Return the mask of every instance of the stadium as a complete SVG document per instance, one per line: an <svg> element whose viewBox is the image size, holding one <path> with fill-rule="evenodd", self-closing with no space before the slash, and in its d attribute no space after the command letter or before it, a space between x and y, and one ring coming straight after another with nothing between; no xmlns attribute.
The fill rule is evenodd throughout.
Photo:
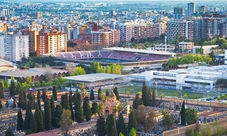
<svg viewBox="0 0 227 136"><path fill-rule="evenodd" d="M46 54L43 56L52 56L59 60L77 63L87 64L91 64L93 62L100 62L101 65L110 65L114 63L121 64L124 66L134 66L141 65L146 64L144 65L154 64L158 64L166 62L170 58L175 56L175 53L160 51L150 50L140 49L122 48L116 47L112 47L114 48L105 48L101 50L91 51L80 51L68 52L64 52L53 54Z"/></svg>

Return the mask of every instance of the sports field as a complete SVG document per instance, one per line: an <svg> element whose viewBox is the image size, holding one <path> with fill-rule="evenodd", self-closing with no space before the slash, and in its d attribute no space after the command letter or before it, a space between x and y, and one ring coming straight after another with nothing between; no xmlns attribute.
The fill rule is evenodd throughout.
<svg viewBox="0 0 227 136"><path fill-rule="evenodd" d="M169 90L161 89L157 89L157 93L159 97L162 93L162 96L164 93L164 96L176 96L180 98L182 93L182 97L186 94L188 95L188 99L193 99L197 97L197 98L201 98L205 97L212 96L212 94L207 94L192 92L181 91L175 90ZM124 95L128 90L130 93L131 94L136 94L140 92L142 92L142 86L124 86L126 87L122 87L118 88L119 93L123 93ZM150 88L151 92L153 89L154 88Z"/></svg>

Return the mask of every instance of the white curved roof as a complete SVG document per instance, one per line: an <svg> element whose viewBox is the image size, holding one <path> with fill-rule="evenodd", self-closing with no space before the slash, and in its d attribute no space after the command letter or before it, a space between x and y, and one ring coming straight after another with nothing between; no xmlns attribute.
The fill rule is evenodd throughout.
<svg viewBox="0 0 227 136"><path fill-rule="evenodd" d="M3 66L13 66L13 63L5 60L4 59L0 59L0 67Z"/></svg>

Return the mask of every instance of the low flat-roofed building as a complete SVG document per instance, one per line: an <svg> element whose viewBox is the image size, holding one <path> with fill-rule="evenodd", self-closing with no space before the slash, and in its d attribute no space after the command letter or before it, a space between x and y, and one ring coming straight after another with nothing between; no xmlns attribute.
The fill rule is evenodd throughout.
<svg viewBox="0 0 227 136"><path fill-rule="evenodd" d="M194 46L194 42L179 42L179 44L178 44L180 49L185 50L192 50Z"/></svg>
<svg viewBox="0 0 227 136"><path fill-rule="evenodd" d="M17 69L17 70L2 72L0 72L0 79L4 79L3 80L7 79L11 79L12 75L13 77L14 75L15 79L20 78L32 77L33 81L40 81L42 80L44 75L48 73L51 74L51 75L53 79L57 77L61 77L60 76L64 77L68 72L67 70L56 69L48 68L29 68L31 69L21 70Z"/></svg>
<svg viewBox="0 0 227 136"><path fill-rule="evenodd" d="M113 86L114 88L114 85L126 83L127 80L124 78L127 76L121 75L112 74L102 73L98 73L94 74L90 74L74 76L66 77L64 78L70 82L78 83L79 84L83 83L87 86L85 87L91 88L105 86Z"/></svg>

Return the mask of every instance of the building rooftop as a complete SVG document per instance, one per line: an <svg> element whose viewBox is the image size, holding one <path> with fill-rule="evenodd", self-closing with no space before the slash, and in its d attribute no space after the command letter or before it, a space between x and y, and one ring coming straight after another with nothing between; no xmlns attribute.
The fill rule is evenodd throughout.
<svg viewBox="0 0 227 136"><path fill-rule="evenodd" d="M124 75L109 74L103 73L95 73L97 74L92 74L80 75L76 76L64 77L67 81L68 80L79 82L84 82L88 83L91 82L104 81L113 79L125 77Z"/></svg>
<svg viewBox="0 0 227 136"><path fill-rule="evenodd" d="M18 70L20 69L12 71L0 72L0 76L4 76L9 77L13 76L16 77L22 77L35 76L39 76L44 75L48 72L52 74L65 73L63 72L67 73L67 70L54 69L50 68L31 68L27 70Z"/></svg>

